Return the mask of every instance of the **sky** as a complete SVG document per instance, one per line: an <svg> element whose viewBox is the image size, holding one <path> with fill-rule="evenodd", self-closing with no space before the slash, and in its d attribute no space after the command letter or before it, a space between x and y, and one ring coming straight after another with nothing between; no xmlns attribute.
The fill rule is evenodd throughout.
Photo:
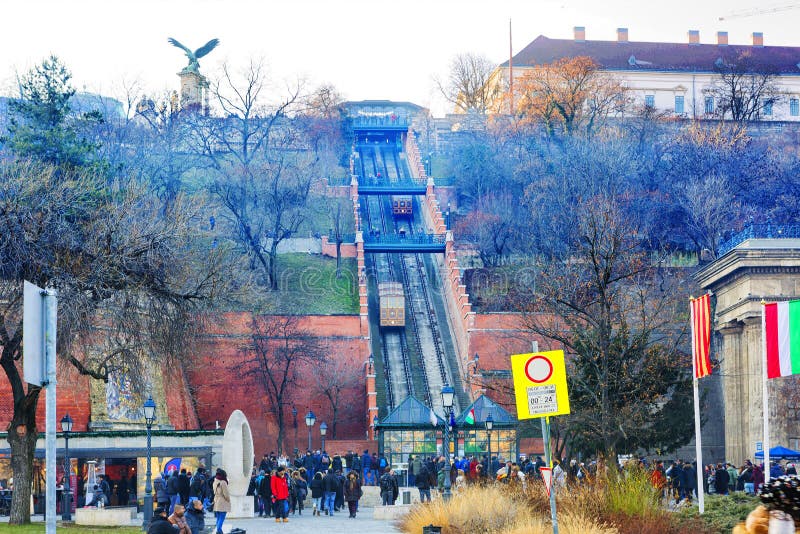
<svg viewBox="0 0 800 534"><path fill-rule="evenodd" d="M624 0L404 0L290 0L3 0L0 36L0 93L13 94L15 77L51 54L58 55L72 71L75 88L119 97L132 83L155 96L179 87L177 74L187 63L182 51L166 43L171 36L194 50L216 36L222 43L200 62L202 72L213 79L223 61L238 70L254 58L263 60L269 69L273 90L279 95L288 82L304 79L309 87L331 83L347 100L382 99L409 101L430 108L437 117L449 111L433 81L434 76L446 77L449 63L457 53L479 53L500 64L509 58L509 19L512 26L512 49L515 54L540 34L553 38L572 38L574 26L585 26L588 40L616 40L616 27L628 27L630 41L685 42L688 29L699 29L702 43L714 43L716 30L728 31L730 44L750 44L750 32L763 31L766 45L800 46L796 30L800 16L800 2L760 2L756 0L676 0L655 2ZM719 21L719 17L734 13L792 5L798 8Z"/></svg>

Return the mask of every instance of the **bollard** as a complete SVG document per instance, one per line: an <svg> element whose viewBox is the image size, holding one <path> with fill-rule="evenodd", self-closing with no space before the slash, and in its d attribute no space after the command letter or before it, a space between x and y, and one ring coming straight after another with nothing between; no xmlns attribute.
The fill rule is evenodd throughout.
<svg viewBox="0 0 800 534"><path fill-rule="evenodd" d="M431 524L423 527L422 534L441 534L442 528L438 526L434 526Z"/></svg>

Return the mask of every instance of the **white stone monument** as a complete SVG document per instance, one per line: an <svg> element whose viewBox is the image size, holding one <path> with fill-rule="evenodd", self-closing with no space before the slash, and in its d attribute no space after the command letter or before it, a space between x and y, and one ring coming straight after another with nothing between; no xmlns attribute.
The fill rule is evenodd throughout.
<svg viewBox="0 0 800 534"><path fill-rule="evenodd" d="M231 511L227 516L233 518L249 518L254 517L254 505L253 496L246 496L254 460L254 452L252 435L247 418L240 410L235 410L228 419L224 433L222 451L222 468L226 471L229 483L229 491L231 499Z"/></svg>

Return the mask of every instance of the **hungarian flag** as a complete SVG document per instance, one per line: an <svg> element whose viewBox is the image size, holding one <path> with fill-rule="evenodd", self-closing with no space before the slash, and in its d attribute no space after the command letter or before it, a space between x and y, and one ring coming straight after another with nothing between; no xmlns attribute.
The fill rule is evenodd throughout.
<svg viewBox="0 0 800 534"><path fill-rule="evenodd" d="M706 294L698 298L690 300L690 313L691 319L692 341L693 365L695 378L701 378L711 374L710 350L710 295Z"/></svg>
<svg viewBox="0 0 800 534"><path fill-rule="evenodd" d="M468 412L465 418L465 423L472 425L475 423L475 419L474 408Z"/></svg>
<svg viewBox="0 0 800 534"><path fill-rule="evenodd" d="M769 379L796 374L800 374L800 300L793 301L764 304L764 314L763 318L764 332L764 342L766 354L767 375Z"/></svg>

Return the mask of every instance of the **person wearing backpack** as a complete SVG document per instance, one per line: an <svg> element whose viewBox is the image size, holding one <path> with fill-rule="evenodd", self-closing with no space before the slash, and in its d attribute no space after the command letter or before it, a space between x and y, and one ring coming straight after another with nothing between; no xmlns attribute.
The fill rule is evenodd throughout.
<svg viewBox="0 0 800 534"><path fill-rule="evenodd" d="M434 482L434 478L431 472L427 468L424 463L420 463L419 470L415 478L415 482L420 495L420 502L425 502L425 497L427 497L427 501L431 502L431 495L430 490L431 486Z"/></svg>
<svg viewBox="0 0 800 534"><path fill-rule="evenodd" d="M339 486L339 480L332 470L329 470L323 479L324 504L326 515L333 516L334 512L335 501L337 490Z"/></svg>
<svg viewBox="0 0 800 534"><path fill-rule="evenodd" d="M380 493L382 500L382 505L385 506L394 504L394 493L396 485L396 481L393 480L393 477L390 472L390 468L387 467L384 474L380 478Z"/></svg>

